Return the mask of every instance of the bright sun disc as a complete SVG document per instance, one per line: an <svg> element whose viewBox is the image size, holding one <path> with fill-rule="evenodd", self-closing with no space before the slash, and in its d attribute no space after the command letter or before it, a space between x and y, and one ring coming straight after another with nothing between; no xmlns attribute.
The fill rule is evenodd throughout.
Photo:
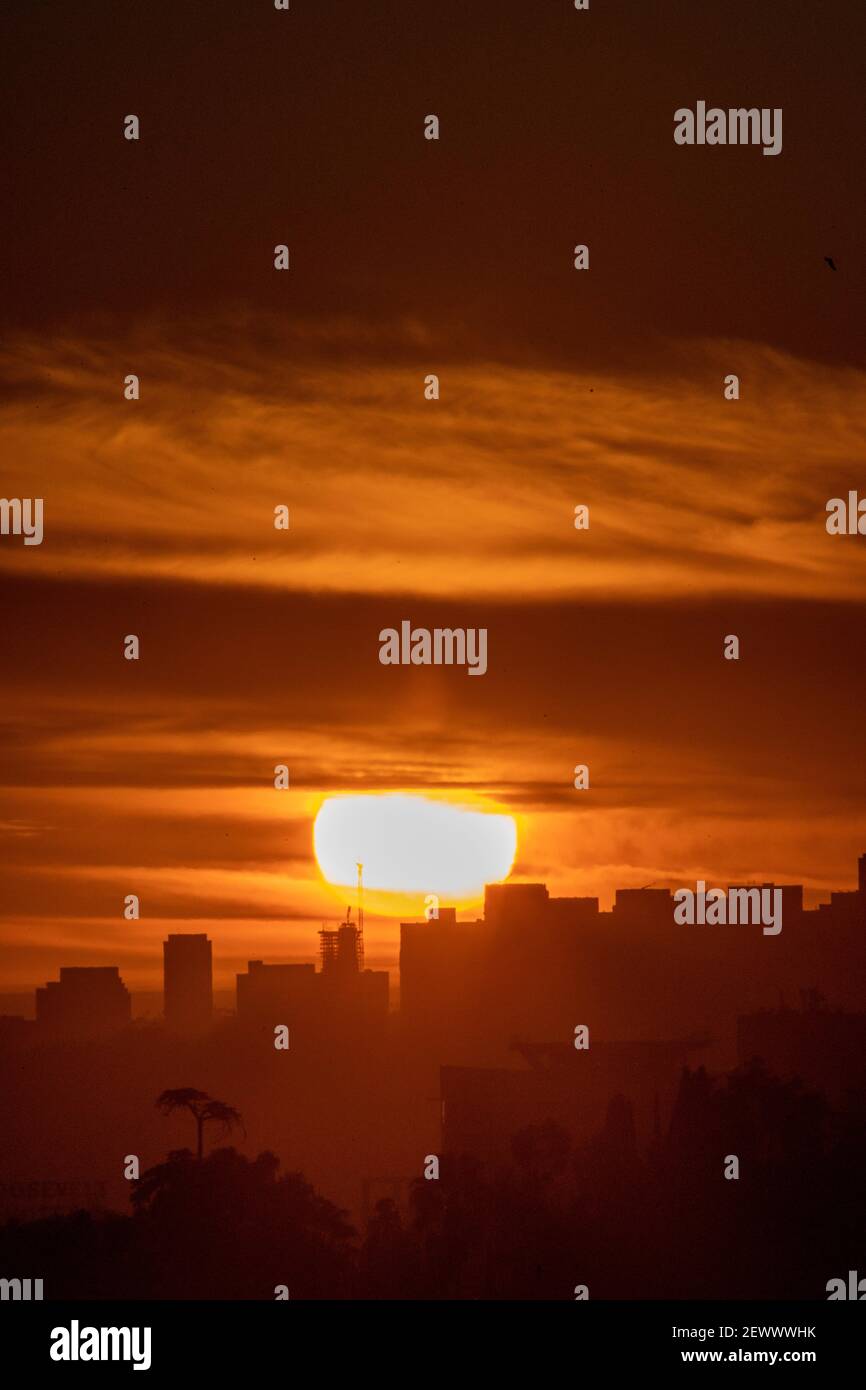
<svg viewBox="0 0 866 1390"><path fill-rule="evenodd" d="M358 862L363 863L364 889L409 895L438 894L442 899L470 901L480 898L485 884L504 880L510 871L516 854L517 832L515 820L509 815L476 810L415 795L385 794L332 797L324 801L314 823L314 851L324 878L333 885L348 886L355 884Z"/></svg>

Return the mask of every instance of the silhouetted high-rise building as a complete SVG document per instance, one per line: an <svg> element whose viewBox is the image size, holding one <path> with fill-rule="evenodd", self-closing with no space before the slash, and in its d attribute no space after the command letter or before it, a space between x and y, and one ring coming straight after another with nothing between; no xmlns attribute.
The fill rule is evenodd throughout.
<svg viewBox="0 0 866 1390"><path fill-rule="evenodd" d="M363 1024L383 1024L387 1018L389 1002L389 978L387 972L363 969L363 935L361 930L347 921L335 929L324 929L319 933L321 970L316 977L316 988L321 1007L326 1011L321 1020L323 1024L333 1023L333 1011L337 1009L346 1023L351 1017Z"/></svg>
<svg viewBox="0 0 866 1390"><path fill-rule="evenodd" d="M548 923L560 926L587 926L597 922L599 915L599 898L583 897L565 897L561 898L549 898L546 915Z"/></svg>
<svg viewBox="0 0 866 1390"><path fill-rule="evenodd" d="M237 975L237 1012L239 1020L271 1027L282 1025L290 1026L302 1019L311 1017L315 1007L316 974L314 964L281 964L267 965L258 960L248 962L248 973Z"/></svg>
<svg viewBox="0 0 866 1390"><path fill-rule="evenodd" d="M756 883L738 887L752 906L750 919L723 933L720 925L676 922L674 894L670 887L618 888L612 911L600 912L596 898L551 898L544 884L494 884L485 889L485 914L482 920L456 922L452 916L400 924L400 1014L405 1035L447 1065L502 1064L513 1042L550 1042L568 1038L577 1023L592 1024L595 1036L650 1037L673 1015L687 1034L703 1029L709 1009L719 1051L733 1044L725 1021L740 1004L740 979L750 981L749 1007L755 1007L781 989L802 985L802 970L843 1007L856 1010L861 1000L849 961L859 960L866 928L866 892L832 892L830 902L806 911L803 884ZM763 890L781 897L782 948L771 954L760 913ZM859 882L866 878L866 854L859 863ZM709 979L714 988L704 995Z"/></svg>
<svg viewBox="0 0 866 1390"><path fill-rule="evenodd" d="M32 1020L20 1016L0 1015L0 1052L25 1046L32 1042L37 1030L37 1024Z"/></svg>
<svg viewBox="0 0 866 1390"><path fill-rule="evenodd" d="M648 888L622 888L616 890L612 919L613 925L633 925L645 927L653 923L668 924L672 920L674 908L673 896L668 889Z"/></svg>
<svg viewBox="0 0 866 1390"><path fill-rule="evenodd" d="M131 1001L129 993L121 980L118 966L108 967L61 967L59 981L51 982L36 990L36 1018L41 1030L63 1036L97 1035L120 1028L131 1021Z"/></svg>
<svg viewBox="0 0 866 1390"><path fill-rule="evenodd" d="M363 952L362 935L358 928L349 923L344 923L334 930L322 929L319 934L320 938L321 971L329 976L356 976L362 968Z"/></svg>
<svg viewBox="0 0 866 1390"><path fill-rule="evenodd" d="M479 1016L479 997L484 969L491 956L491 929L483 922L456 922L456 914L440 908L438 918L400 924L400 1008L404 1025L423 1038L433 1053L438 1053L439 1043L462 1038L483 1023ZM462 1051L458 1048L452 1055L460 1056Z"/></svg>
<svg viewBox="0 0 866 1390"><path fill-rule="evenodd" d="M515 1036L539 1040L571 1035L582 990L581 958L586 929L598 921L598 899L551 898L544 883L486 885L484 920L457 922L452 910L441 908L438 920L401 924L401 1016L406 1027L446 1060L490 1056L504 1050Z"/></svg>
<svg viewBox="0 0 866 1390"><path fill-rule="evenodd" d="M854 924L863 917L863 899L858 891L833 891L830 896L829 915L837 923L845 922Z"/></svg>
<svg viewBox="0 0 866 1390"><path fill-rule="evenodd" d="M866 854L859 856L858 865L858 881L859 891L862 897L866 900Z"/></svg>
<svg viewBox="0 0 866 1390"><path fill-rule="evenodd" d="M524 928L534 920L539 919L545 912L550 898L545 884L531 883L489 884L485 887L484 910L484 921L494 928Z"/></svg>
<svg viewBox="0 0 866 1390"><path fill-rule="evenodd" d="M211 1025L213 1013L212 964L212 945L206 934L170 934L163 944L164 962L164 1012L167 1026L178 1032L191 1033L204 1031Z"/></svg>

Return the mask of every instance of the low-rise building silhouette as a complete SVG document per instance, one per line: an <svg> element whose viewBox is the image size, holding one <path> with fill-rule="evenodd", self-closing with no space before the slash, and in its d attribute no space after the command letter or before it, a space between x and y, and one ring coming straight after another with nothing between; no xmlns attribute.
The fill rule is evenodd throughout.
<svg viewBox="0 0 866 1390"><path fill-rule="evenodd" d="M131 1021L131 1000L117 966L95 967L60 967L59 981L53 981L36 990L36 1018L41 1032L59 1036L100 1035L123 1027Z"/></svg>
<svg viewBox="0 0 866 1390"><path fill-rule="evenodd" d="M270 1030L280 1024L296 1028L300 1027L317 1036L326 1031L343 1037L354 1026L380 1028L386 1022L389 1005L389 972L360 969L363 958L358 929L343 923L337 930L320 932L321 970L317 972L313 964L266 964L261 961L249 961L247 973L237 975L237 1012L240 1023Z"/></svg>
<svg viewBox="0 0 866 1390"><path fill-rule="evenodd" d="M289 1026L312 1017L315 1007L316 972L314 964L279 964L267 965L258 959L248 962L248 971L237 975L237 1015L240 1022L273 1027L281 1024Z"/></svg>

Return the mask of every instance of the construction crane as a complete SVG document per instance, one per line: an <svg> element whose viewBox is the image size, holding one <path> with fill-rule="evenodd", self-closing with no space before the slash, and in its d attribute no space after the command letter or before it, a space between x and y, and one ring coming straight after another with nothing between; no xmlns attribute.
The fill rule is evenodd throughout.
<svg viewBox="0 0 866 1390"><path fill-rule="evenodd" d="M358 925L357 948L358 968L361 972L364 968L364 949L363 932L364 920L363 897L363 864L359 862L356 865L358 877L357 890L357 907Z"/></svg>
<svg viewBox="0 0 866 1390"><path fill-rule="evenodd" d="M354 973L364 971L363 916L363 865L357 862L357 927L352 922L352 904L347 905L345 918L337 929L328 929L324 923L319 933L321 970L328 973L332 971Z"/></svg>

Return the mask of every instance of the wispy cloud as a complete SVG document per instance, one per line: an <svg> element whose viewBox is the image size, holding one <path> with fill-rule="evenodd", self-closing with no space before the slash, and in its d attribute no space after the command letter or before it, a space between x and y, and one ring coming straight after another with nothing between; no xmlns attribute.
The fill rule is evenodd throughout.
<svg viewBox="0 0 866 1390"><path fill-rule="evenodd" d="M817 365L745 344L696 345L688 364L650 376L581 377L564 372L444 361L418 350L419 332L409 328L392 350L364 344L357 359L326 368L313 346L304 359L294 340L247 343L217 355L204 338L194 351L147 337L123 345L65 341L12 344L0 363L12 393L0 414L5 493L45 498L46 540L40 550L3 545L0 562L33 574L40 566L54 575L157 576L305 591L544 597L653 597L725 593L853 599L866 591L866 553L825 532L825 502L854 486L866 439L866 374L852 369ZM729 370L740 375L742 400L725 402L721 382ZM123 400L122 378L133 370L141 377L141 401ZM424 376L439 370L442 400L423 400ZM272 514L279 503L291 508L291 530L275 532ZM572 513L579 502L590 506L590 530L575 532ZM330 345L349 330L331 327Z"/></svg>

